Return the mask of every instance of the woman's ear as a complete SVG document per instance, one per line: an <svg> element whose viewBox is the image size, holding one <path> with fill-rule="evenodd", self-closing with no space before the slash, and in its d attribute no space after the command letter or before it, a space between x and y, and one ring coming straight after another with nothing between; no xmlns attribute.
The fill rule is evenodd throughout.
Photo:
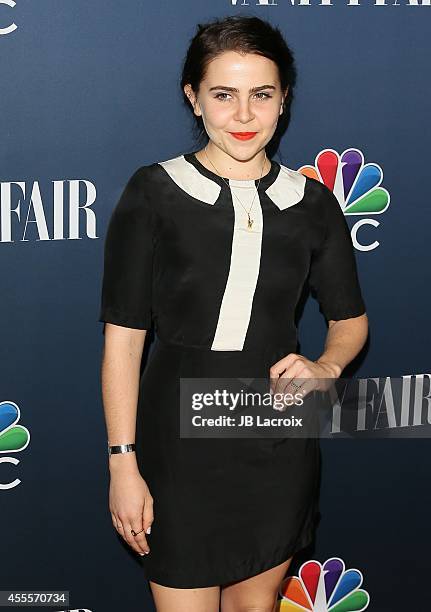
<svg viewBox="0 0 431 612"><path fill-rule="evenodd" d="M197 116L201 116L200 106L197 100L197 98L190 84L186 84L184 87L184 92L187 97L192 105L194 112Z"/></svg>
<svg viewBox="0 0 431 612"><path fill-rule="evenodd" d="M287 97L289 88L289 86L287 86L285 91L282 96L282 100L280 108L280 116L283 112L285 107L285 101Z"/></svg>

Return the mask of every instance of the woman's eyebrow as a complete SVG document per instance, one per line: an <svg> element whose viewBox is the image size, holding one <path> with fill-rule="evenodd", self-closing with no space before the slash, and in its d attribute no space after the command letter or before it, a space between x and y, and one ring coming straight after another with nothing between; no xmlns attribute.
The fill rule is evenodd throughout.
<svg viewBox="0 0 431 612"><path fill-rule="evenodd" d="M249 89L249 93L253 93L264 89L271 89L275 90L277 88L273 85L264 85L255 87ZM227 86L214 86L209 89L209 91L217 90L220 89L224 90L238 93L240 91L236 88Z"/></svg>

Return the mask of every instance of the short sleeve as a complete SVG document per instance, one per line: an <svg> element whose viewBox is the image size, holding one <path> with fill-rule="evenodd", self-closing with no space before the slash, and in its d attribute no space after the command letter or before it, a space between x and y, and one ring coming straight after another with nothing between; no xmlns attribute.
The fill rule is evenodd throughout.
<svg viewBox="0 0 431 612"><path fill-rule="evenodd" d="M349 228L343 212L337 199L329 188L322 184L322 190L319 200L319 207L325 220L324 236L318 248L313 251L310 266L309 284L319 303L319 310L327 320L340 320L359 316L365 313L366 309L360 287L354 249Z"/></svg>
<svg viewBox="0 0 431 612"><path fill-rule="evenodd" d="M104 262L99 321L137 329L150 329L152 320L152 277L154 242L154 221L149 199L146 195L145 176L144 167L140 167L129 179L110 218L104 244Z"/></svg>

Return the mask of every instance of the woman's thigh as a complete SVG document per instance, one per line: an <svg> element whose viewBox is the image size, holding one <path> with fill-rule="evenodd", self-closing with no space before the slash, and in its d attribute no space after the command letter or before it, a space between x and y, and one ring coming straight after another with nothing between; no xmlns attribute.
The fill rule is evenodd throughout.
<svg viewBox="0 0 431 612"><path fill-rule="evenodd" d="M260 573L247 579L229 584L221 587L221 612L273 612L276 603L279 586L287 571L293 557L280 564L266 571Z"/></svg>
<svg viewBox="0 0 431 612"><path fill-rule="evenodd" d="M203 588L188 589L167 587L156 583L152 581L149 581L157 612L219 612L220 600L220 587L218 586Z"/></svg>

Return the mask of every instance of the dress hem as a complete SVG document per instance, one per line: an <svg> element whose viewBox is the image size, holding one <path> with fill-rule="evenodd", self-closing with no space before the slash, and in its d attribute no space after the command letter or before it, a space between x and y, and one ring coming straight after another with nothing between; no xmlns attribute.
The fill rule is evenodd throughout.
<svg viewBox="0 0 431 612"><path fill-rule="evenodd" d="M229 572L229 569L225 569L219 576L210 580L206 579L194 579L192 583L186 579L182 580L179 571L171 572L167 572L162 570L146 571L147 579L157 584L173 588L201 588L219 586L249 578L275 567L293 556L301 550L312 543L315 533L315 527L307 531L307 535L300 538L295 546L284 547L279 554L273 553L271 556L271 560L263 562L255 562L251 571L246 572L240 569ZM242 562L239 567L243 566L248 562Z"/></svg>

